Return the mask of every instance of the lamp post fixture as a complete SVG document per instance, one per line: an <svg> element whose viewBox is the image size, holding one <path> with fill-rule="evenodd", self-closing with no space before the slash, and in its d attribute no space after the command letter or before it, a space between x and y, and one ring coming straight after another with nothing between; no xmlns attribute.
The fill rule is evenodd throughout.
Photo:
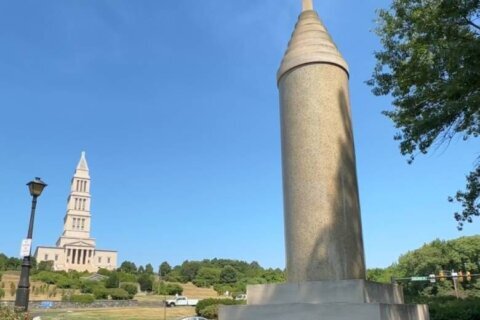
<svg viewBox="0 0 480 320"><path fill-rule="evenodd" d="M24 255L22 265L21 274L16 294L15 308L19 311L28 311L29 293L29 289L30 285L29 280L29 276L31 265L31 242L33 231L35 212L36 207L37 199L41 194L43 190L47 185L40 178L36 177L35 179L27 183L30 193L32 197L32 202L30 219L28 232L27 236L28 250Z"/></svg>

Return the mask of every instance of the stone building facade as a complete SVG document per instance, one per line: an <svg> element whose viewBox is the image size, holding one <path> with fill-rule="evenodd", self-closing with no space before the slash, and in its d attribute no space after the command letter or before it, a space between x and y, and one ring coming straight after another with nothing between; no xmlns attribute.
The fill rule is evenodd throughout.
<svg viewBox="0 0 480 320"><path fill-rule="evenodd" d="M90 236L91 226L91 214L90 209L91 201L89 168L83 151L71 182L71 189L67 204L67 210L64 219L64 229L62 234L58 240L55 247L39 246L35 252L35 257L37 262L46 261L53 261L54 270L59 271L66 271L70 270L96 272L99 268L103 268L111 270L115 269L117 265L117 252L110 250L101 250L96 248L96 240Z"/></svg>

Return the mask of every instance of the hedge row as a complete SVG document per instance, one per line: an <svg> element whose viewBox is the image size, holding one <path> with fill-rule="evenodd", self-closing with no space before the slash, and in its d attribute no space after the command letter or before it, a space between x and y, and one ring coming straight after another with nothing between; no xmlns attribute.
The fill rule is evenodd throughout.
<svg viewBox="0 0 480 320"><path fill-rule="evenodd" d="M89 304L94 302L95 301L95 297L93 295L89 294L81 294L77 295L63 296L62 301L74 302L75 303Z"/></svg>

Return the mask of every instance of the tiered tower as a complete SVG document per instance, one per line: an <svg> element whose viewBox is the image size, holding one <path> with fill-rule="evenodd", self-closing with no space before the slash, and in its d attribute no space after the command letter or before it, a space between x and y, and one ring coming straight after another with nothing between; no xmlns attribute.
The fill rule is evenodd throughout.
<svg viewBox="0 0 480 320"><path fill-rule="evenodd" d="M57 241L56 247L38 247L35 256L38 262L45 261L53 261L54 269L59 270L96 271L100 268L112 269L116 268L117 258L117 251L103 250L96 249L96 244L95 239L91 237L91 209L90 178L88 165L85 155L83 151L71 181L70 193L68 197L66 215L65 213L63 232Z"/></svg>
<svg viewBox="0 0 480 320"><path fill-rule="evenodd" d="M67 203L67 210L64 219L64 230L61 236L56 243L57 247L65 248L66 254L65 269L75 269L77 265L91 265L95 251L95 239L90 237L91 216L90 209L91 200L90 191L90 178L88 166L85 156L85 152L81 152L81 157L76 168L74 175L71 181L71 188Z"/></svg>

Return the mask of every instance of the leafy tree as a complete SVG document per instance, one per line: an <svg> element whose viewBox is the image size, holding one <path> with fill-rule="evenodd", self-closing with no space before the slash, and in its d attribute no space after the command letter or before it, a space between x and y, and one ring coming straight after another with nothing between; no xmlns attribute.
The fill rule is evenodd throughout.
<svg viewBox="0 0 480 320"><path fill-rule="evenodd" d="M224 284L231 284L237 282L237 273L236 269L231 266L225 266L222 270L220 274L220 282Z"/></svg>
<svg viewBox="0 0 480 320"><path fill-rule="evenodd" d="M153 276L145 273L144 273L139 276L137 281L140 285L141 292L142 291L151 292L153 289Z"/></svg>
<svg viewBox="0 0 480 320"><path fill-rule="evenodd" d="M183 287L180 285L176 283L165 283L164 281L160 281L156 287L157 294L164 295L177 295L175 294L181 295L183 292Z"/></svg>
<svg viewBox="0 0 480 320"><path fill-rule="evenodd" d="M159 267L159 273L161 277L164 277L169 274L172 270L172 268L168 262L164 261L164 263L163 261Z"/></svg>
<svg viewBox="0 0 480 320"><path fill-rule="evenodd" d="M108 276L113 272L109 270L104 268L99 268L97 272L97 273L101 275L109 277Z"/></svg>
<svg viewBox="0 0 480 320"><path fill-rule="evenodd" d="M201 263L197 261L186 261L182 264L180 272L182 277L185 282L193 281L195 278L201 266Z"/></svg>
<svg viewBox="0 0 480 320"><path fill-rule="evenodd" d="M367 280L375 282L384 283L391 283L391 280L394 274L394 271L392 267L389 267L384 269L380 268L376 268L370 269L367 270Z"/></svg>
<svg viewBox="0 0 480 320"><path fill-rule="evenodd" d="M201 287L208 287L220 281L220 275L222 271L220 269L212 267L203 267L201 268L200 268L193 282L196 286Z"/></svg>
<svg viewBox="0 0 480 320"><path fill-rule="evenodd" d="M138 287L136 283L122 283L120 287L122 289L123 289L128 292L129 295L129 299L133 299L138 292Z"/></svg>
<svg viewBox="0 0 480 320"><path fill-rule="evenodd" d="M143 266L139 266L138 271L139 274L141 274L145 273L145 268Z"/></svg>
<svg viewBox="0 0 480 320"><path fill-rule="evenodd" d="M398 262L385 269L368 269L366 279L379 282L390 282L391 277L400 278L406 278L414 276L427 276L431 274L439 275L442 270L446 276L452 270L461 271L465 274L468 270L471 274L476 274L480 273L480 236L470 236L447 241L436 240L424 245L418 249L405 253L399 257ZM417 282L403 283L406 298L410 302L415 302L416 297L447 296L455 295L453 284L451 278L444 281L438 280L433 284L426 282ZM480 281L476 276L468 281L459 282L459 290L461 295L465 297L480 297Z"/></svg>
<svg viewBox="0 0 480 320"><path fill-rule="evenodd" d="M135 264L135 263L128 261L124 261L120 266L119 270L126 273L135 273L137 272L137 268Z"/></svg>
<svg viewBox="0 0 480 320"><path fill-rule="evenodd" d="M17 258L11 257L6 260L5 269L6 270L13 270L17 271L20 270L22 262L22 260Z"/></svg>
<svg viewBox="0 0 480 320"><path fill-rule="evenodd" d="M383 50L375 53L377 63L372 78L368 83L373 86L374 95L392 95L394 110L384 111L385 115L392 119L399 131L395 137L400 143L400 150L403 155L409 155L410 164L419 153L423 154L445 142L450 142L455 135L461 135L464 140L480 135L480 25L478 21L480 17L480 0L394 0L389 10L380 10L376 32L381 39ZM471 222L473 216L480 216L480 167L478 162L475 168L468 176L466 190L458 192L450 201L457 201L462 204L463 212L454 214L460 230L465 221Z"/></svg>
<svg viewBox="0 0 480 320"><path fill-rule="evenodd" d="M112 272L108 278L105 283L105 287L108 288L118 288L120 282L119 277L117 272Z"/></svg>
<svg viewBox="0 0 480 320"><path fill-rule="evenodd" d="M145 267L145 273L149 274L153 274L154 272L153 267L149 262Z"/></svg>
<svg viewBox="0 0 480 320"><path fill-rule="evenodd" d="M38 263L36 269L38 271L53 271L54 261L42 261Z"/></svg>
<svg viewBox="0 0 480 320"><path fill-rule="evenodd" d="M137 280L137 276L133 274L122 272L117 272L119 279L120 282L136 282Z"/></svg>

